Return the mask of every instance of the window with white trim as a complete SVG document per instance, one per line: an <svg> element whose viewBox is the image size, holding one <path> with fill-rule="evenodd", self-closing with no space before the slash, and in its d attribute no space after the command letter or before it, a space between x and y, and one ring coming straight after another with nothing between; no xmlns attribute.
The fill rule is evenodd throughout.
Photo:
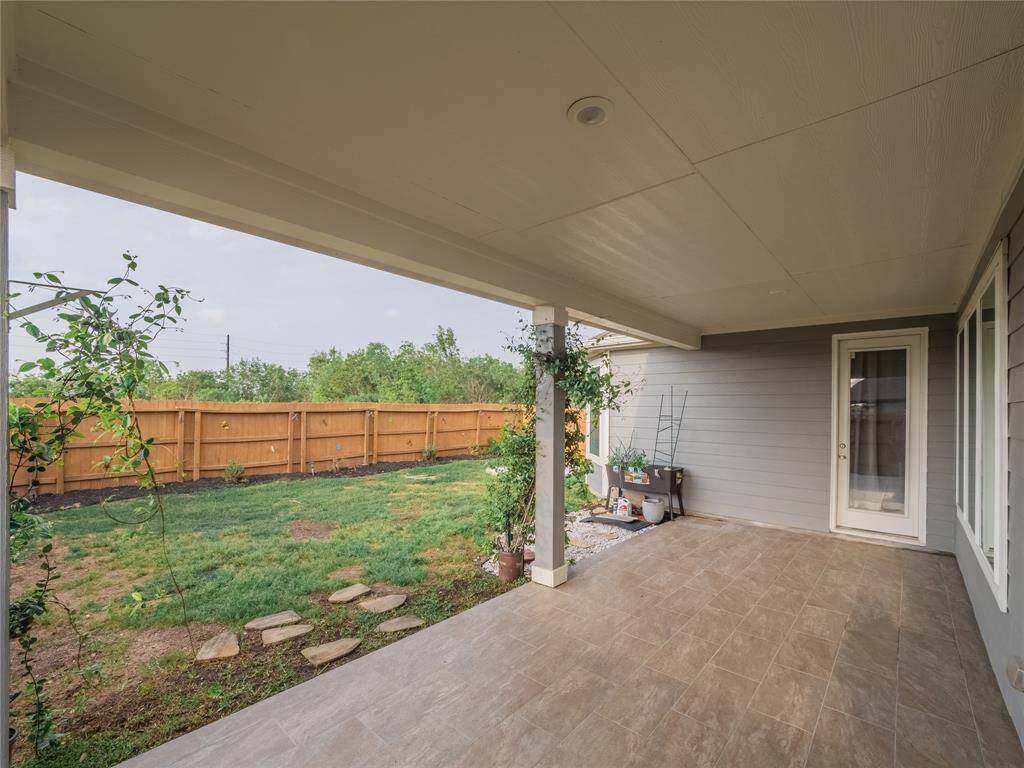
<svg viewBox="0 0 1024 768"><path fill-rule="evenodd" d="M1007 586L1007 551L1006 440L1007 410L1005 244L1001 243L993 259L958 321L956 341L956 498L957 514L969 543L1001 609L1006 610Z"/></svg>
<svg viewBox="0 0 1024 768"><path fill-rule="evenodd" d="M588 405L586 412L587 442L586 453L591 460L605 461L605 448L607 444L605 433L607 429L607 416L605 412L600 412L595 416Z"/></svg>

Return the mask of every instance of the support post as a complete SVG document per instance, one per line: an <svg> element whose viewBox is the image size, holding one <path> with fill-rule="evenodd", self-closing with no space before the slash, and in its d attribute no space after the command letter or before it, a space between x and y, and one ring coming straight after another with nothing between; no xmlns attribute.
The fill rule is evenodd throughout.
<svg viewBox="0 0 1024 768"><path fill-rule="evenodd" d="M9 440L6 434L0 444L0 462L3 468L3 487L0 493L0 597L2 601L0 608L0 635L3 639L0 655L0 689L4 698L0 720L0 732L7 733L9 725L10 652L9 635L10 585L10 538L8 496L10 465L8 449ZM0 173L0 247L0 385L0 406L5 418L8 410L9 346L9 228L8 208L13 187L13 167L9 173ZM6 747L0 759L0 765L8 766ZM0 147L0 152L9 152L8 147Z"/></svg>
<svg viewBox="0 0 1024 768"><path fill-rule="evenodd" d="M564 489L565 451L565 394L552 375L539 370L536 383L536 432L537 442L536 465L535 556L532 568L532 581L555 588L567 580L564 546L565 493ZM562 355L565 349L565 328L567 317L564 308L546 306L534 309L534 321L537 353L544 355Z"/></svg>

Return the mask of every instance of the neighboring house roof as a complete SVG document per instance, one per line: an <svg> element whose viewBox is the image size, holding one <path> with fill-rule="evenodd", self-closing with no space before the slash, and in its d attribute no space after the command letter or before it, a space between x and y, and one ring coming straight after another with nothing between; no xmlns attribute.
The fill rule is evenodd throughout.
<svg viewBox="0 0 1024 768"><path fill-rule="evenodd" d="M641 349L662 346L650 341L637 339L617 332L606 331L596 335L586 342L588 353L591 358L596 357L607 352L631 349Z"/></svg>

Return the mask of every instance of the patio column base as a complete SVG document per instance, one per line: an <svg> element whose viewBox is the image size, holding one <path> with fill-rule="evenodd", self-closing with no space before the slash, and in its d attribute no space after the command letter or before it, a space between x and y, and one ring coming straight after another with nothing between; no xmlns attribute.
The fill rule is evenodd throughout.
<svg viewBox="0 0 1024 768"><path fill-rule="evenodd" d="M535 520L534 561L532 565L533 581L553 588L566 581L564 517L565 513L565 393L550 373L540 370L536 378L536 409L535 420L537 444L536 453ZM559 307L544 306L535 308L533 317L537 352L542 355L557 357L565 353L565 339L566 311Z"/></svg>
<svg viewBox="0 0 1024 768"><path fill-rule="evenodd" d="M541 568L533 564L531 567L531 580L543 586L554 588L566 582L568 566L564 564L558 568L552 569Z"/></svg>

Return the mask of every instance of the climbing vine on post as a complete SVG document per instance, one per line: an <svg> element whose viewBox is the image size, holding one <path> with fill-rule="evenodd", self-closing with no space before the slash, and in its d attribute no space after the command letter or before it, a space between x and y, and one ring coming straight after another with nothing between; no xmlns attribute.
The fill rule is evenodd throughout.
<svg viewBox="0 0 1024 768"><path fill-rule="evenodd" d="M611 371L607 355L596 361L590 359L585 341L576 325L566 327L565 352L557 355L537 353L535 326L524 322L517 337L509 341L506 349L520 357L526 374L519 401L526 404L524 416L518 423L506 424L494 445L496 472L487 485L486 524L497 533L496 543L498 551L519 552L527 544L534 527L536 487L536 384L539 374L550 374L566 394L565 419L565 464L568 476L582 481L593 468L585 453L584 414L588 407L592 413L619 409L622 399L633 391L629 381L615 377Z"/></svg>
<svg viewBox="0 0 1024 768"><path fill-rule="evenodd" d="M135 399L148 369L166 370L150 350L154 339L180 322L188 290L160 285L155 290L143 288L136 279L138 261L136 256L125 252L123 272L109 280L104 290L69 301L57 315L60 324L50 332L27 320L20 327L44 348L44 356L20 366L19 373L35 373L41 383L31 405L11 404L8 409L8 434L11 462L8 486L12 562L22 562L33 556L39 559L41 575L32 588L12 601L10 608L10 637L17 642L23 687L12 695L28 694L29 740L37 752L58 741L54 718L45 694L45 679L37 674L33 665L36 623L54 607L66 616L78 639L79 657L85 637L77 628L75 611L60 601L52 585L59 576L52 561L52 536L49 523L31 510L46 471L62 460L66 445L85 429L107 434L114 447L101 461L105 471L135 475L150 492L136 519L117 521L124 524L141 524L156 519L164 531L164 508L154 469L150 461L155 439L144 436L135 417ZM68 294L57 272L35 273L35 279L54 285L58 297ZM185 602L165 547L164 560L179 598L186 628L189 624ZM28 476L28 486L18 493L14 479L20 472Z"/></svg>

